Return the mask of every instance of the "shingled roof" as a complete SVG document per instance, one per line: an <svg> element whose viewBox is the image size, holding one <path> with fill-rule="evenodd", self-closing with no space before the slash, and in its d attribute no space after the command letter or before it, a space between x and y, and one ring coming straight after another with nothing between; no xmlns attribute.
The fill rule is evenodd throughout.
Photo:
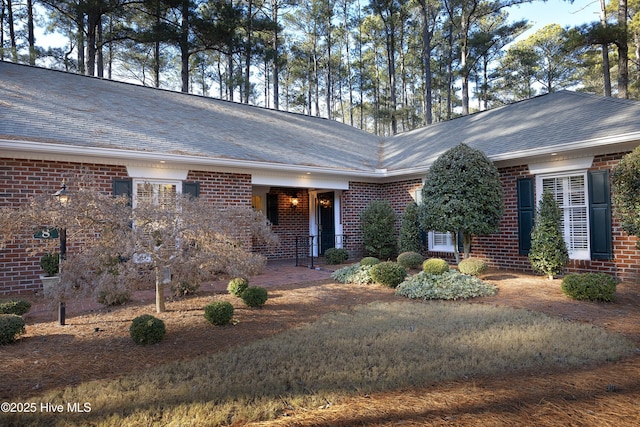
<svg viewBox="0 0 640 427"><path fill-rule="evenodd" d="M586 148L640 141L640 102L563 91L537 97L506 106L439 123L388 138L382 138L335 121L180 93L0 61L0 140L34 142L72 146L84 149L111 149L171 156L194 156L205 161L224 160L262 164L318 168L335 173L359 173L373 177L423 173L440 154L459 143L465 143L484 152L495 161L513 160L559 151L574 151Z"/></svg>
<svg viewBox="0 0 640 427"><path fill-rule="evenodd" d="M378 167L379 139L367 133L336 121L267 109L205 97L146 87L39 68L0 62L0 138L73 145L80 147L94 147L207 157L337 169L371 171Z"/></svg>

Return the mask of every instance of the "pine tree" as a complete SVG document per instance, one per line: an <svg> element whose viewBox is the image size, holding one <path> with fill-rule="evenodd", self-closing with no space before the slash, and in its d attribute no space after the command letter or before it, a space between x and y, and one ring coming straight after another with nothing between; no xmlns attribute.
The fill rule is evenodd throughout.
<svg viewBox="0 0 640 427"><path fill-rule="evenodd" d="M535 224L531 234L531 248L529 254L529 259L534 270L543 274L547 274L550 281L556 275L562 272L569 260L567 248L560 228L562 213L552 193L545 191L539 205L536 215Z"/></svg>

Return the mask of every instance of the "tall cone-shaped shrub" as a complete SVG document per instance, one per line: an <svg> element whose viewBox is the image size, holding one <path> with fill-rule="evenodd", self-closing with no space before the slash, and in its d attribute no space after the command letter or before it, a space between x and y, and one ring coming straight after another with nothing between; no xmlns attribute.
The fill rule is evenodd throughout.
<svg viewBox="0 0 640 427"><path fill-rule="evenodd" d="M562 212L553 196L551 192L545 191L537 209L534 226L531 235L531 248L529 252L529 259L534 271L547 275L550 280L556 275L562 272L569 260L568 252L561 228Z"/></svg>

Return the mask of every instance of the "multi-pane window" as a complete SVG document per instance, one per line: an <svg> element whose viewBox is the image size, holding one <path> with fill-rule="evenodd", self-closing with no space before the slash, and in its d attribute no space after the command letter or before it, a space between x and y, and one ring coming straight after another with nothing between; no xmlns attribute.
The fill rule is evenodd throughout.
<svg viewBox="0 0 640 427"><path fill-rule="evenodd" d="M541 184L541 190L538 194L539 201L544 191L550 191L553 195L563 213L561 221L561 226L569 254L571 259L589 259L589 229L588 206L586 182L586 174L581 173L569 175L541 177L538 182Z"/></svg>
<svg viewBox="0 0 640 427"><path fill-rule="evenodd" d="M175 198L178 191L178 185L174 183L141 182L137 182L135 194L136 198L136 202L140 200L149 201L164 207L165 206L170 206L175 203Z"/></svg>
<svg viewBox="0 0 640 427"><path fill-rule="evenodd" d="M428 238L429 248L430 251L441 252L454 252L453 238L451 233L445 232L434 232L429 232Z"/></svg>

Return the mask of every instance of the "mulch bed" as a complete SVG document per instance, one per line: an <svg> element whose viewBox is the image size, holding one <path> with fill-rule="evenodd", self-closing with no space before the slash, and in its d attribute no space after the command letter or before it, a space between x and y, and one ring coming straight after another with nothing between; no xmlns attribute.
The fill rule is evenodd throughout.
<svg viewBox="0 0 640 427"><path fill-rule="evenodd" d="M64 328L40 313L27 315L27 332L16 344L0 347L0 401L15 401L39 395L46 391L97 379L111 378L146 369L170 361L187 360L244 344L314 320L330 311L349 310L356 305L377 301L399 300L392 290L377 286L341 285L327 279L321 281L269 286L269 302L261 309L248 309L240 300L221 291L212 291L167 302L167 312L156 315L164 320L168 331L162 343L148 347L132 345L128 330L132 319L139 315L154 312L153 300L133 301L124 306L81 313L68 318ZM578 370L507 375L502 378L471 378L455 382L427 385L421 389L402 390L358 396L312 411L290 411L287 417L259 425L311 426L316 425L537 425L541 426L572 425L640 425L640 354L621 362ZM521 308L542 312L571 321L586 322L626 335L640 346L640 288L634 284L620 283L614 303L573 302L561 293L559 280L552 281L520 273L495 270L483 278L499 287L498 295L468 302ZM233 302L237 325L213 328L202 316L202 308L214 299Z"/></svg>

